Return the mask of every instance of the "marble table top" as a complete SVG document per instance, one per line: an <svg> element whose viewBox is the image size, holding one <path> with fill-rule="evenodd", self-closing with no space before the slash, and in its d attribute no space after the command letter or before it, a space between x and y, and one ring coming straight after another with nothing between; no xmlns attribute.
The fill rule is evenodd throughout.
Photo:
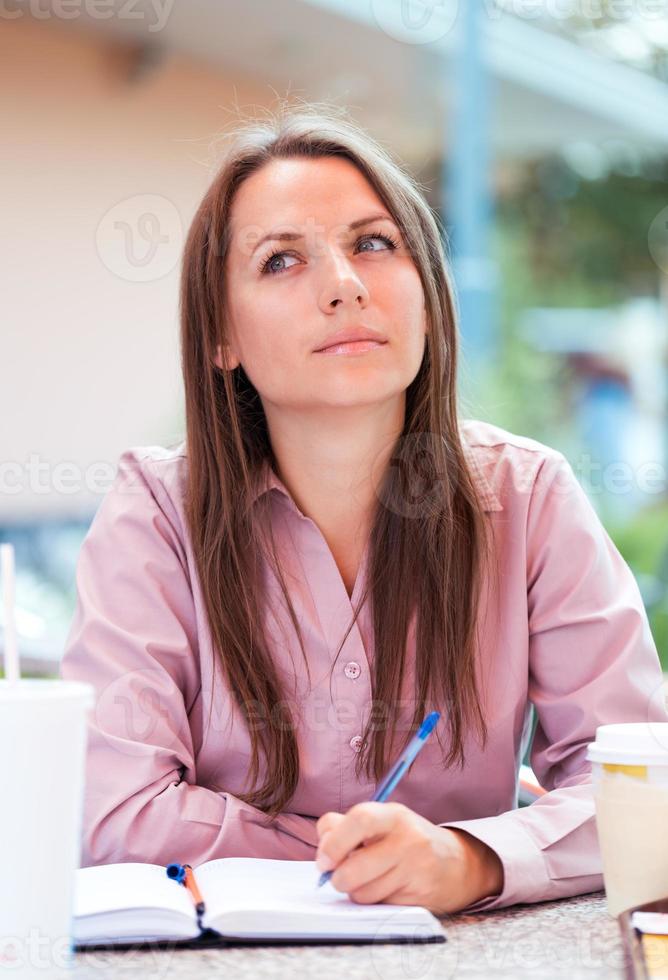
<svg viewBox="0 0 668 980"><path fill-rule="evenodd" d="M319 980L332 978L394 980L449 980L453 978L505 978L509 980L562 978L596 980L612 980L624 977L624 957L618 923L607 912L604 891L553 902L518 905L505 909L474 914L459 913L442 918L447 937L447 943L406 945L396 944L361 945L237 946L196 950L192 949L83 950L76 953L72 980L160 980L167 977L182 980L205 980L209 977L260 978L315 977Z"/></svg>

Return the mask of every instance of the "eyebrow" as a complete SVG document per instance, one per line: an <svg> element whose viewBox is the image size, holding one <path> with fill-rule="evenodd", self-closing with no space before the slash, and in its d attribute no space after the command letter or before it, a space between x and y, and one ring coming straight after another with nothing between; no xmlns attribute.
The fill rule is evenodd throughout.
<svg viewBox="0 0 668 980"><path fill-rule="evenodd" d="M305 237L300 233L288 232L272 231L259 240L252 252L250 256L251 260L262 244L270 240L291 242L301 240ZM380 220L385 220L389 221L398 227L389 214L379 212L356 220L350 223L347 227L347 231L352 231L367 224Z"/></svg>

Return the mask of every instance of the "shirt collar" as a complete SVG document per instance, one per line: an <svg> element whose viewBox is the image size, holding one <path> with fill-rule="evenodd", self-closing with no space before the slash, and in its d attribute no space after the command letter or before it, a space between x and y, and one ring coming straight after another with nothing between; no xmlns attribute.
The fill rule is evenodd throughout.
<svg viewBox="0 0 668 980"><path fill-rule="evenodd" d="M473 472L473 476L485 511L502 511L504 508L491 483L487 477L483 468L481 461L475 451L475 447L469 446L464 442L464 452Z"/></svg>
<svg viewBox="0 0 668 980"><path fill-rule="evenodd" d="M259 497L273 489L276 489L292 500L291 495L283 483L278 477L268 459L264 458L260 472L252 498L252 502L255 502Z"/></svg>

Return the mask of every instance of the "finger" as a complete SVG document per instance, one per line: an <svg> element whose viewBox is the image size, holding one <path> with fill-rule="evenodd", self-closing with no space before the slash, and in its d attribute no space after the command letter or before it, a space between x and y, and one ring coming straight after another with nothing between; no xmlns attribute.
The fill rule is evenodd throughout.
<svg viewBox="0 0 668 980"><path fill-rule="evenodd" d="M326 831L321 837L318 843L315 859L316 864L321 872L332 870L336 863L330 858L327 849L327 843L331 836L331 831Z"/></svg>
<svg viewBox="0 0 668 980"><path fill-rule="evenodd" d="M382 899L383 903L387 904L410 905L418 905L423 904L422 900L418 899L415 893L410 887L409 883L405 882L400 883L398 888Z"/></svg>
<svg viewBox="0 0 668 980"><path fill-rule="evenodd" d="M335 867L355 848L363 842L384 837L395 827L398 819L406 808L401 804L370 801L352 806L339 822L328 832L327 841L321 841L320 851L326 853Z"/></svg>
<svg viewBox="0 0 668 980"><path fill-rule="evenodd" d="M386 836L376 843L369 844L352 851L336 868L331 879L332 885L338 890L349 894L384 875L391 869L397 866L399 859L395 842L392 837Z"/></svg>
<svg viewBox="0 0 668 980"><path fill-rule="evenodd" d="M401 895L404 889L404 883L401 870L398 865L394 865L377 877L358 886L348 893L349 899L357 903L369 904L389 902L392 896Z"/></svg>
<svg viewBox="0 0 668 980"><path fill-rule="evenodd" d="M332 831L327 831L321 838L318 844L315 857L315 861L317 866L321 872L329 871L342 864L338 863L329 857L329 846L328 842L331 836ZM356 853L356 850L362 850L368 847L369 845L385 839L384 835L377 835L369 838L361 843L358 848L353 850L350 854Z"/></svg>
<svg viewBox="0 0 668 980"><path fill-rule="evenodd" d="M345 815L337 812L329 811L321 816L316 823L316 829L319 836L320 837L339 823Z"/></svg>

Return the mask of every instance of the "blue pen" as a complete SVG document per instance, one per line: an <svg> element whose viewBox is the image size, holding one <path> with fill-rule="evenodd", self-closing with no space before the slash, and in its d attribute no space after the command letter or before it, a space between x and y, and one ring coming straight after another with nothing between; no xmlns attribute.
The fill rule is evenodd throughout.
<svg viewBox="0 0 668 980"><path fill-rule="evenodd" d="M194 902L199 926L202 930L202 918L205 913L206 909L204 901L194 877L194 873L190 864L170 863L166 868L167 877L184 886L189 891Z"/></svg>
<svg viewBox="0 0 668 980"><path fill-rule="evenodd" d="M425 743L427 738L434 728L440 716L439 712L434 711L427 716L417 732L408 744L398 760L382 780L371 801L383 802L387 799L414 760ZM318 882L318 888L328 881L333 873L334 869L322 873Z"/></svg>

